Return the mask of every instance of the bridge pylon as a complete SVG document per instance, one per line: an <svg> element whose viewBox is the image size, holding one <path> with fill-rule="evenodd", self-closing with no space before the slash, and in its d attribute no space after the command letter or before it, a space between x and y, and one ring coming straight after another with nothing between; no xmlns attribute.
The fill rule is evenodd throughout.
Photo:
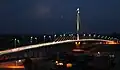
<svg viewBox="0 0 120 70"><path fill-rule="evenodd" d="M80 12L79 8L77 8L77 40L81 39L80 38L79 36L80 26L80 14L79 16Z"/></svg>

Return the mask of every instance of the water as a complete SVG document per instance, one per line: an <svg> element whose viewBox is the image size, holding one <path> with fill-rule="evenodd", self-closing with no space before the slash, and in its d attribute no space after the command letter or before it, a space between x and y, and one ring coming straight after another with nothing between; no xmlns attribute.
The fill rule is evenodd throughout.
<svg viewBox="0 0 120 70"><path fill-rule="evenodd" d="M0 68L0 70L25 70L22 68Z"/></svg>
<svg viewBox="0 0 120 70"><path fill-rule="evenodd" d="M119 58L120 54L119 52L120 50L120 46L118 45L105 45L107 46L101 45L96 45L98 46L94 46L97 48L93 51L101 51L105 52L103 51L110 52L115 52L116 59L115 60L116 63L120 61L119 59L120 57ZM51 47L55 47L50 49L52 50L49 50L48 52L55 53L59 51L69 51L67 50L71 51L75 45L71 44L73 45L69 44L66 45L64 44L60 45L55 45ZM49 69L49 67L51 64L51 62L48 63L48 61L38 61L36 62L38 63L33 65L37 67L33 67L36 68L39 70L41 69L45 70L47 69L45 68ZM9 68L5 67L7 68L0 68L0 70L24 70L24 68ZM35 69L34 69L32 70L37 70ZM39 50L38 47L37 49ZM8 64L7 62L6 64ZM4 63L3 65L5 65ZM56 46L57 46L57 47L56 48ZM64 49L63 50L63 48L64 48ZM33 50L32 49L32 51L33 51ZM36 50L35 49L35 51L36 51ZM51 52L51 51L52 51L53 52ZM11 63L10 62L10 64L11 64ZM47 67L48 65L48 68Z"/></svg>

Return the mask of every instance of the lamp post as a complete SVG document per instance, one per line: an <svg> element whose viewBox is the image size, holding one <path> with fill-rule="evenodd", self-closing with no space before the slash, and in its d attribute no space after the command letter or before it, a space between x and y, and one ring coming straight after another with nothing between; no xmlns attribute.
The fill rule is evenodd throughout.
<svg viewBox="0 0 120 70"><path fill-rule="evenodd" d="M20 40L17 40L17 42L20 46Z"/></svg>
<svg viewBox="0 0 120 70"><path fill-rule="evenodd" d="M89 34L89 38L91 38L91 34Z"/></svg>
<svg viewBox="0 0 120 70"><path fill-rule="evenodd" d="M84 37L87 35L83 34Z"/></svg>
<svg viewBox="0 0 120 70"><path fill-rule="evenodd" d="M94 33L93 37L95 38L96 36Z"/></svg>
<svg viewBox="0 0 120 70"><path fill-rule="evenodd" d="M14 42L14 48L16 48L17 39L15 37ZM17 61L15 61L15 65L17 66Z"/></svg>
<svg viewBox="0 0 120 70"><path fill-rule="evenodd" d="M67 34L63 34L64 38L66 35Z"/></svg>
<svg viewBox="0 0 120 70"><path fill-rule="evenodd" d="M54 36L54 41L56 38L56 33Z"/></svg>
<svg viewBox="0 0 120 70"><path fill-rule="evenodd" d="M44 35L44 43L46 39L46 35Z"/></svg>
<svg viewBox="0 0 120 70"><path fill-rule="evenodd" d="M16 41L17 39L15 37L14 42L14 48L16 48Z"/></svg>
<svg viewBox="0 0 120 70"><path fill-rule="evenodd" d="M33 42L33 37L31 35L30 40L31 45Z"/></svg>
<svg viewBox="0 0 120 70"><path fill-rule="evenodd" d="M49 36L50 42L52 40L51 36Z"/></svg>
<svg viewBox="0 0 120 70"><path fill-rule="evenodd" d="M37 44L37 37L35 37L35 40Z"/></svg>

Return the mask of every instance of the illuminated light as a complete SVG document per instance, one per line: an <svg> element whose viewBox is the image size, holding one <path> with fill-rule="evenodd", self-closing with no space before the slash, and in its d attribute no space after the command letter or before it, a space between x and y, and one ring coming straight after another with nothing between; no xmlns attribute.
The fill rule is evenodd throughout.
<svg viewBox="0 0 120 70"><path fill-rule="evenodd" d="M94 37L96 36L95 34Z"/></svg>
<svg viewBox="0 0 120 70"><path fill-rule="evenodd" d="M77 42L74 43L77 45Z"/></svg>
<svg viewBox="0 0 120 70"><path fill-rule="evenodd" d="M23 68L24 68L24 66L0 66L0 68L11 68L15 69L20 68L18 69Z"/></svg>
<svg viewBox="0 0 120 70"><path fill-rule="evenodd" d="M105 36L100 37L103 38Z"/></svg>
<svg viewBox="0 0 120 70"><path fill-rule="evenodd" d="M107 38L110 39L110 37Z"/></svg>
<svg viewBox="0 0 120 70"><path fill-rule="evenodd" d="M77 13L80 13L79 8L77 8Z"/></svg>
<svg viewBox="0 0 120 70"><path fill-rule="evenodd" d="M105 40L107 37L108 36L105 36Z"/></svg>
<svg viewBox="0 0 120 70"><path fill-rule="evenodd" d="M13 52L18 51L18 48L15 48L11 50Z"/></svg>
<svg viewBox="0 0 120 70"><path fill-rule="evenodd" d="M99 43L102 44L102 42Z"/></svg>
<svg viewBox="0 0 120 70"><path fill-rule="evenodd" d="M108 55L113 58L116 56L112 55Z"/></svg>
<svg viewBox="0 0 120 70"><path fill-rule="evenodd" d="M59 65L63 65L63 63L58 63Z"/></svg>
<svg viewBox="0 0 120 70"><path fill-rule="evenodd" d="M113 38L116 39L118 38Z"/></svg>
<svg viewBox="0 0 120 70"><path fill-rule="evenodd" d="M110 38L113 39L113 38L114 37Z"/></svg>
<svg viewBox="0 0 120 70"><path fill-rule="evenodd" d="M77 49L73 49L72 51L78 52L83 51L85 50Z"/></svg>
<svg viewBox="0 0 120 70"><path fill-rule="evenodd" d="M62 37L62 35L59 36Z"/></svg>
<svg viewBox="0 0 120 70"><path fill-rule="evenodd" d="M41 47L52 45L65 43L79 41L106 41L106 42L110 40L95 39L81 39L79 40L68 40L55 42L51 42L39 44L34 45L24 46L17 48L6 50L1 51L0 54L0 55L10 53L24 50L29 49ZM115 42L114 41L114 43L115 43Z"/></svg>
<svg viewBox="0 0 120 70"><path fill-rule="evenodd" d="M58 61L57 61L54 63L58 64Z"/></svg>
<svg viewBox="0 0 120 70"><path fill-rule="evenodd" d="M72 67L72 64L71 63L67 63L66 66L68 68Z"/></svg>
<svg viewBox="0 0 120 70"><path fill-rule="evenodd" d="M80 45L80 42L75 42L76 45Z"/></svg>
<svg viewBox="0 0 120 70"><path fill-rule="evenodd" d="M88 35L91 36L91 34Z"/></svg>
<svg viewBox="0 0 120 70"><path fill-rule="evenodd" d="M77 8L77 11L79 11L79 8Z"/></svg>
<svg viewBox="0 0 120 70"><path fill-rule="evenodd" d="M71 36L71 34L68 35Z"/></svg>
<svg viewBox="0 0 120 70"><path fill-rule="evenodd" d="M37 37L34 38L37 40Z"/></svg>
<svg viewBox="0 0 120 70"><path fill-rule="evenodd" d="M83 44L86 44L86 42L83 42Z"/></svg>
<svg viewBox="0 0 120 70"><path fill-rule="evenodd" d="M65 34L62 35L65 36Z"/></svg>
<svg viewBox="0 0 120 70"><path fill-rule="evenodd" d="M44 34L44 39L46 37Z"/></svg>
<svg viewBox="0 0 120 70"><path fill-rule="evenodd" d="M55 37L57 36L55 35L54 35Z"/></svg>
<svg viewBox="0 0 120 70"><path fill-rule="evenodd" d="M51 38L51 36L48 37Z"/></svg>
<svg viewBox="0 0 120 70"><path fill-rule="evenodd" d="M18 43L21 43L19 42L21 41L17 40Z"/></svg>
<svg viewBox="0 0 120 70"><path fill-rule="evenodd" d="M100 54L100 52L97 53Z"/></svg>
<svg viewBox="0 0 120 70"><path fill-rule="evenodd" d="M55 63L58 65L63 65L63 63Z"/></svg>
<svg viewBox="0 0 120 70"><path fill-rule="evenodd" d="M33 38L32 36L31 39Z"/></svg>
<svg viewBox="0 0 120 70"><path fill-rule="evenodd" d="M73 36L73 34L70 35Z"/></svg>
<svg viewBox="0 0 120 70"><path fill-rule="evenodd" d="M57 65L59 65L58 62Z"/></svg>
<svg viewBox="0 0 120 70"><path fill-rule="evenodd" d="M82 35L85 36L85 34Z"/></svg>
<svg viewBox="0 0 120 70"><path fill-rule="evenodd" d="M17 40L15 37L15 42Z"/></svg>
<svg viewBox="0 0 120 70"><path fill-rule="evenodd" d="M118 44L116 42L112 41L109 41L105 43L109 44Z"/></svg>
<svg viewBox="0 0 120 70"><path fill-rule="evenodd" d="M100 35L97 36L100 37Z"/></svg>
<svg viewBox="0 0 120 70"><path fill-rule="evenodd" d="M22 62L22 60L18 60L18 62Z"/></svg>

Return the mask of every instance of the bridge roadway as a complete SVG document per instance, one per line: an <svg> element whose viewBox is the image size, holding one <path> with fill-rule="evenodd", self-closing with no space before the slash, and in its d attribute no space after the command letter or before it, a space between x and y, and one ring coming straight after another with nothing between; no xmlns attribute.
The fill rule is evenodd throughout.
<svg viewBox="0 0 120 70"><path fill-rule="evenodd" d="M58 41L54 42L56 41L45 43L39 44L26 46L21 47L17 48L10 49L2 51L0 51L0 55L11 53L20 51L29 49L41 47L46 46L58 44L66 43L80 41L100 41L107 42L109 44L117 44L113 41L109 40L95 39L82 39L78 40L68 40L62 41Z"/></svg>

